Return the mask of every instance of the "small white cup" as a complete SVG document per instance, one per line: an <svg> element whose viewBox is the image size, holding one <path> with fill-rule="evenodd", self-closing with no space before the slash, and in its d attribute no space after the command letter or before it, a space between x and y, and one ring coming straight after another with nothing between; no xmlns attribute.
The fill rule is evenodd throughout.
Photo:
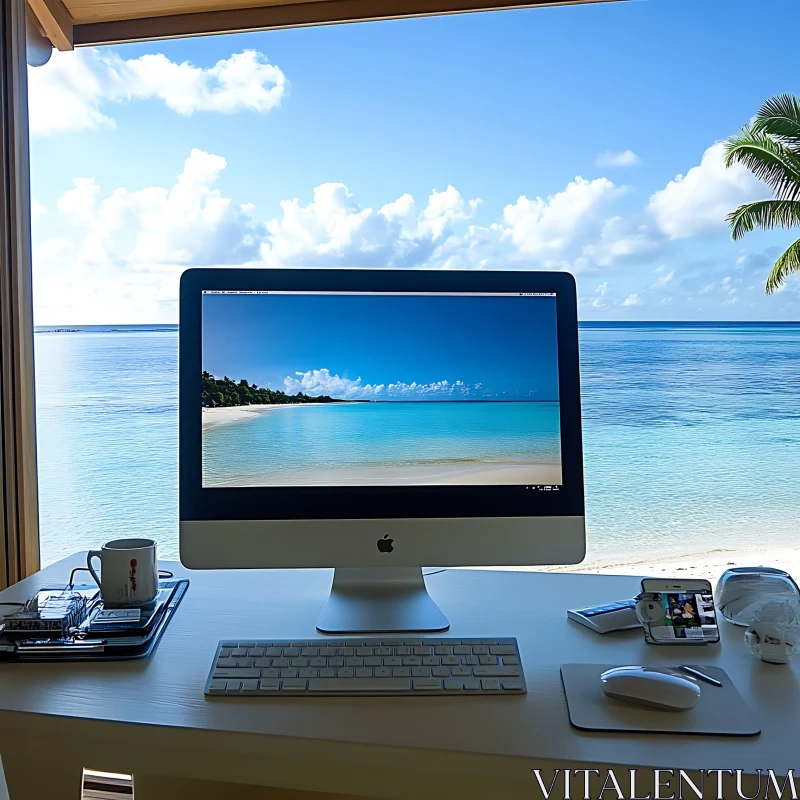
<svg viewBox="0 0 800 800"><path fill-rule="evenodd" d="M100 588L105 607L141 607L153 601L158 593L158 567L155 541L147 538L116 539L106 543L101 550L90 550L87 555L87 567ZM95 556L101 560L101 572L99 577L92 565L92 560Z"/></svg>

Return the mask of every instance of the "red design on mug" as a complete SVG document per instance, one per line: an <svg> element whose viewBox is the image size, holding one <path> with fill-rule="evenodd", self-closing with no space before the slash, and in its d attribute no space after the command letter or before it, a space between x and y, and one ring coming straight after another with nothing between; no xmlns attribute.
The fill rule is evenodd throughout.
<svg viewBox="0 0 800 800"><path fill-rule="evenodd" d="M131 586L132 591L135 592L136 590L136 578L137 560L133 558L130 562L130 571L129 575Z"/></svg>

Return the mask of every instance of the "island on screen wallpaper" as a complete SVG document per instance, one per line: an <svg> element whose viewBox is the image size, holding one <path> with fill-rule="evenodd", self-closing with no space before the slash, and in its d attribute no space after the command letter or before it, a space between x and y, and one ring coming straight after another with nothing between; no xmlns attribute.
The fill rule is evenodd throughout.
<svg viewBox="0 0 800 800"><path fill-rule="evenodd" d="M316 485L554 485L562 483L557 360L556 302L555 297L261 294L204 294L203 299L203 356L202 403L203 483L205 487Z"/></svg>

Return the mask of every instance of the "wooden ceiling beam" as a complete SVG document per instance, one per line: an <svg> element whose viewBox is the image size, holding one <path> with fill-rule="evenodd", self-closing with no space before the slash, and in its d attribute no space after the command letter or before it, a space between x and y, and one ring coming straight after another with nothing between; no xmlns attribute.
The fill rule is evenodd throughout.
<svg viewBox="0 0 800 800"><path fill-rule="evenodd" d="M251 8L234 9L81 24L74 27L74 46L101 45L223 33L292 28L326 24L393 19L479 11L602 2L613 2L618 0L313 0L309 2L295 2Z"/></svg>
<svg viewBox="0 0 800 800"><path fill-rule="evenodd" d="M45 35L57 50L64 51L73 49L73 21L62 0L28 0L28 5L35 15Z"/></svg>

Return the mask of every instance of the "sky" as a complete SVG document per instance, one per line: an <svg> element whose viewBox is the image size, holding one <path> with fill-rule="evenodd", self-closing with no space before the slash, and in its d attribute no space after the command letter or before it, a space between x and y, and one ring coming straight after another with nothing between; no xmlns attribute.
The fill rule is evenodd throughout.
<svg viewBox="0 0 800 800"><path fill-rule="evenodd" d="M549 297L484 297L360 295L247 295L207 294L203 296L203 368L216 377L226 377L293 394L329 395L338 399L391 400L476 400L485 399L554 401L558 399L556 300Z"/></svg>
<svg viewBox="0 0 800 800"><path fill-rule="evenodd" d="M751 0L633 0L627 2L531 9L196 38L57 53L45 67L29 68L35 315L36 324L176 323L179 273L191 266L387 267L441 269L566 269L577 277L581 320L800 320L800 275L771 298L762 289L771 265L799 231L755 232L733 243L724 216L741 204L770 196L769 190L742 167L724 168L721 142L747 122L767 98L781 92L800 93L800 76L792 47L774 47L775 20L788 29L800 22L797 0L765 0L770 13L753 14Z"/></svg>

